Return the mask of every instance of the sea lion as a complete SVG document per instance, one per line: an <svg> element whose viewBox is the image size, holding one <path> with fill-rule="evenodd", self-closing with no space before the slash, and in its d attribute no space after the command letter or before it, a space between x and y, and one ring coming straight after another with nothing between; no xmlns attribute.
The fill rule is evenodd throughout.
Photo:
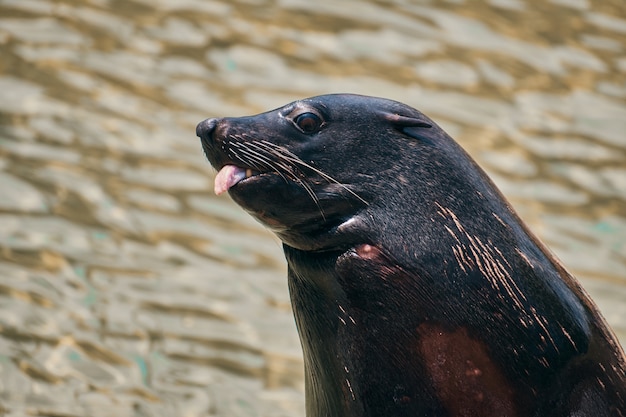
<svg viewBox="0 0 626 417"><path fill-rule="evenodd" d="M597 309L579 284L531 233L487 176L450 136L422 113L397 101L354 95L327 95L301 100L256 116L205 120L196 126L208 161L217 169L215 192L228 192L234 201L274 232L283 241L291 300L304 354L307 417L481 416L626 417L626 363L624 352Z"/></svg>

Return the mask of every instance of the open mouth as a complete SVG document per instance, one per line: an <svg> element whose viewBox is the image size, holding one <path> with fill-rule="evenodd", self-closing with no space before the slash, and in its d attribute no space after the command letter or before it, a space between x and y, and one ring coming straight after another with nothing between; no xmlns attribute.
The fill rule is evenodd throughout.
<svg viewBox="0 0 626 417"><path fill-rule="evenodd" d="M242 181L260 174L262 172L249 168L244 168L229 164L220 169L215 179L214 192L219 195L227 191L232 187Z"/></svg>

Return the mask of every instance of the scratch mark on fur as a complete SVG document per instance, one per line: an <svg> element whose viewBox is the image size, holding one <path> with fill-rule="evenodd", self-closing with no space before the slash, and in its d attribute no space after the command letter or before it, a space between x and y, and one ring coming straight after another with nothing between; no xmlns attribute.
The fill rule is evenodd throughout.
<svg viewBox="0 0 626 417"><path fill-rule="evenodd" d="M496 213L492 213L492 214L496 219L497 220L504 226L508 228L508 226Z"/></svg>
<svg viewBox="0 0 626 417"><path fill-rule="evenodd" d="M577 346L571 336L567 331L564 326L563 326L559 323L561 330L565 336L569 341L572 345L576 351L580 351L579 350Z"/></svg>
<svg viewBox="0 0 626 417"><path fill-rule="evenodd" d="M356 399L355 395L352 388L349 378L346 377L345 382L346 380L346 384L349 390L353 401L357 400ZM344 371L345 369L346 374L349 374L349 370L348 370L347 366L344 366Z"/></svg>
<svg viewBox="0 0 626 417"><path fill-rule="evenodd" d="M501 249L495 246L493 242L467 230L453 211L436 202L437 214L447 223L442 225L453 240L451 248L455 260L460 270L467 275L475 271L479 272L485 280L495 291L497 297L504 303L511 304L519 313L518 318L520 325L527 329L535 328L538 332L538 340L544 348L545 355L536 359L544 366L550 366L551 356L549 352L559 353L560 345L556 343L560 336L553 336L552 332L557 331L577 350L579 350L573 338L562 325L558 324L556 328L548 322L544 315L531 305L520 285L514 278L512 263ZM534 269L531 259L518 248L514 248L515 252L527 264ZM493 214L497 221L508 227L494 212Z"/></svg>
<svg viewBox="0 0 626 417"><path fill-rule="evenodd" d="M510 272L511 266L503 254L490 240L483 242L478 236L474 236L467 232L456 215L452 210L443 207L438 203L436 203L439 209L437 213L445 219L452 220L456 229L458 230L458 234L448 226L444 225L449 234L456 240L457 244L452 247L453 253L458 264L462 271L467 274L470 269L476 267L489 282L492 287L497 290L499 294L506 293L520 310L524 310L524 302L527 301L525 296L513 279ZM468 245L463 244L462 240L467 241Z"/></svg>
<svg viewBox="0 0 626 417"><path fill-rule="evenodd" d="M534 269L534 267L530 259L518 248L515 248L516 252L521 256L530 267Z"/></svg>
<svg viewBox="0 0 626 417"><path fill-rule="evenodd" d="M540 326L550 341L556 352L560 351L559 350L555 342L547 328L548 323L544 316L538 314L535 308L531 307L530 309L535 318L535 322Z"/></svg>

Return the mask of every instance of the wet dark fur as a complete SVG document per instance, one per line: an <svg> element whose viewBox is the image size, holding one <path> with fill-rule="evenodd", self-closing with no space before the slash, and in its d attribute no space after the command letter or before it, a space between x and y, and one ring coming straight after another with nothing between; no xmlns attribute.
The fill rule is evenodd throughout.
<svg viewBox="0 0 626 417"><path fill-rule="evenodd" d="M289 269L289 286L305 359L307 416L311 417L336 416L530 416L579 417L626 416L626 378L623 352L589 297L524 225L484 173L458 145L427 117L406 105L383 99L351 95L330 95L306 99L257 116L206 120L197 126L208 161L218 169L228 163L262 172L230 188L231 198L281 237ZM307 134L295 122L301 113L315 113L323 123Z"/></svg>

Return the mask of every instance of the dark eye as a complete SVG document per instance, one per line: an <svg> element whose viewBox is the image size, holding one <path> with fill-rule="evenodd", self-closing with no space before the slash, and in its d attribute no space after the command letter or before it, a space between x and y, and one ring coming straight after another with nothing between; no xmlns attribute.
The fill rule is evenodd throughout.
<svg viewBox="0 0 626 417"><path fill-rule="evenodd" d="M313 133L319 130L322 124L320 117L313 113L303 113L295 117L294 121L297 126L305 133Z"/></svg>

